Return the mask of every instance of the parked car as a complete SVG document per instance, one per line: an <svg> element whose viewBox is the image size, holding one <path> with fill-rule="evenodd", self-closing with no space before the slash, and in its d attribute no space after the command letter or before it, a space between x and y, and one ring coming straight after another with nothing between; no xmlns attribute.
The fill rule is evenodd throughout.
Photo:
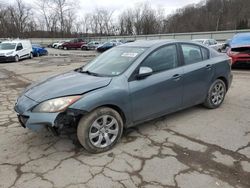
<svg viewBox="0 0 250 188"><path fill-rule="evenodd" d="M6 62L13 61L17 62L21 59L29 58L33 58L33 53L32 46L30 40L20 40L19 39L15 40L3 41L0 45L0 62Z"/></svg>
<svg viewBox="0 0 250 188"><path fill-rule="evenodd" d="M232 66L243 66L250 65L250 33L239 33L241 34L236 34L233 38L230 43L230 47L228 51L227 50L228 55L232 58Z"/></svg>
<svg viewBox="0 0 250 188"><path fill-rule="evenodd" d="M46 46L49 48L53 48L52 47L54 43L50 43Z"/></svg>
<svg viewBox="0 0 250 188"><path fill-rule="evenodd" d="M230 63L231 59L225 54L221 54L212 49L203 46L196 43L164 40L156 41L143 41L125 44L114 48L104 53L85 66L79 68L73 71L58 75L30 86L18 97L15 107L21 125L36 131L46 128L48 128L56 132L61 129L66 125L76 126L78 139L84 148L88 151L93 153L97 153L106 151L113 147L120 139L124 128L127 128L138 124L173 112L199 104L203 104L208 108L214 109L219 107L222 103L231 84L232 78Z"/></svg>
<svg viewBox="0 0 250 188"><path fill-rule="evenodd" d="M100 42L96 41L92 41L86 44L84 44L81 46L81 50L95 50L100 44Z"/></svg>
<svg viewBox="0 0 250 188"><path fill-rule="evenodd" d="M96 50L99 52L103 52L110 49L114 47L123 44L119 42L107 42L97 47Z"/></svg>
<svg viewBox="0 0 250 188"><path fill-rule="evenodd" d="M52 48L58 49L62 49L63 48L62 45L67 42L70 42L70 40L66 40L64 41L60 41L56 43L52 44L55 46Z"/></svg>
<svg viewBox="0 0 250 188"><path fill-rule="evenodd" d="M38 57L44 55L48 55L48 51L43 47L39 44L32 44L33 54L34 56Z"/></svg>
<svg viewBox="0 0 250 188"><path fill-rule="evenodd" d="M222 47L221 52L226 53L230 48L230 44L232 40L233 39L227 39L223 46Z"/></svg>
<svg viewBox="0 0 250 188"><path fill-rule="evenodd" d="M197 42L210 47L214 49L219 52L221 52L221 48L222 48L224 44L222 43L220 43L213 39L195 39L192 41Z"/></svg>
<svg viewBox="0 0 250 188"><path fill-rule="evenodd" d="M87 43L82 39L74 39L72 40L71 40L62 44L61 47L61 48L65 50L72 49L77 49L83 47L81 46Z"/></svg>

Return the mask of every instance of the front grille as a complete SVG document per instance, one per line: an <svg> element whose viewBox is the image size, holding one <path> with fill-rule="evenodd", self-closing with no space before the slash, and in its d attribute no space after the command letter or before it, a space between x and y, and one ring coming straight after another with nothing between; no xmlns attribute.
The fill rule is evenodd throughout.
<svg viewBox="0 0 250 188"><path fill-rule="evenodd" d="M238 57L238 59L250 59L250 56L246 57Z"/></svg>

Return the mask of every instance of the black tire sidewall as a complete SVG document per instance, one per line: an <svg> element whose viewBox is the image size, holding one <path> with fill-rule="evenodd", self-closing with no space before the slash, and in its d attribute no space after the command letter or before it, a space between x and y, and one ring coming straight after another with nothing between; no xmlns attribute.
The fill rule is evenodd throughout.
<svg viewBox="0 0 250 188"><path fill-rule="evenodd" d="M93 153L99 153L107 151L111 149L120 139L122 135L123 131L123 122L121 117L119 113L111 108L103 107L104 108L99 108L95 110L89 114L80 119L77 130L77 135L78 139L81 144L88 152ZM103 115L109 115L113 117L117 120L119 128L119 129L117 137L114 142L110 145L104 148L98 148L96 147L90 142L89 135L90 128L92 124L98 117L102 116Z"/></svg>

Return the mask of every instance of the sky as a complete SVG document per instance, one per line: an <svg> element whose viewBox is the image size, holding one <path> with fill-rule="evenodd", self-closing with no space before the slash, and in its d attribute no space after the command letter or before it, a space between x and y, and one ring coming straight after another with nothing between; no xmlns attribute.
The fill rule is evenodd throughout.
<svg viewBox="0 0 250 188"><path fill-rule="evenodd" d="M97 7L102 7L107 8L116 12L117 13L121 12L125 9L132 7L134 7L139 4L144 2L148 2L155 8L164 8L165 12L165 14L169 14L173 13L176 9L181 8L187 5L200 2L202 0L79 0L81 11L87 12L91 12Z"/></svg>
<svg viewBox="0 0 250 188"><path fill-rule="evenodd" d="M150 3L152 7L156 9L159 8L163 8L165 12L166 15L173 13L177 9L181 8L187 5L197 3L201 1L202 0L76 0L75 2L79 2L79 6L78 3L77 4L77 10L78 14L83 15L86 13L90 13L94 11L96 7L101 8L103 8L108 9L115 12L114 13L113 15L117 15L127 8L131 8L141 3ZM36 4L37 0L22 0L24 1L31 5ZM7 0L9 1L4 0L0 0L0 2L5 4L14 2L14 0Z"/></svg>

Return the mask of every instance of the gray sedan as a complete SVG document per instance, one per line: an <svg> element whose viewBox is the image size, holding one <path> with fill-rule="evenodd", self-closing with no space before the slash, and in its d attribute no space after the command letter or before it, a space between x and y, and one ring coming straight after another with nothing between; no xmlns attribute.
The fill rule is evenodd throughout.
<svg viewBox="0 0 250 188"><path fill-rule="evenodd" d="M217 108L222 104L226 94L231 84L232 79L231 68L231 61L229 57L197 43L168 40L159 40L157 41L141 41L125 44L114 48L102 54L85 66L69 72L59 75L29 86L21 95L18 99L15 108L21 125L36 131L46 128L48 128L57 134L65 125L75 126L77 130L77 135L80 142L85 149L90 152L95 153L103 152L108 150L114 146L122 136L123 129L157 118L176 111L196 105L201 104L211 109Z"/></svg>

